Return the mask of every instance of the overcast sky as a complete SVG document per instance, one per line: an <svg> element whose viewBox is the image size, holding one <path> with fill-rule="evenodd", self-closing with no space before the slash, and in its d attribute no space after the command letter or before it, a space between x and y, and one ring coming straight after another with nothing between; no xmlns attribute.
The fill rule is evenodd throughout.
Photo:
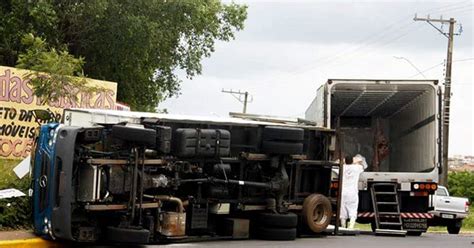
<svg viewBox="0 0 474 248"><path fill-rule="evenodd" d="M236 1L248 5L248 16L244 30L236 34L236 39L230 42L217 42L215 54L203 61L203 74L190 80L183 78L181 95L167 100L159 106L174 114L228 116L228 112L242 112L242 104L228 94L221 93L221 88L247 91L254 97L248 108L248 113L301 117L315 96L316 89L329 78L347 78L424 79L408 62L393 57L400 56L407 58L430 79L443 79L443 61L446 57L447 39L427 23L413 21L414 14L423 17L429 14L433 17L453 17L462 24L463 34L455 37L454 50L450 154L474 155L474 122L473 51L473 0L465 1L262 1ZM446 24L442 29L449 30Z"/></svg>

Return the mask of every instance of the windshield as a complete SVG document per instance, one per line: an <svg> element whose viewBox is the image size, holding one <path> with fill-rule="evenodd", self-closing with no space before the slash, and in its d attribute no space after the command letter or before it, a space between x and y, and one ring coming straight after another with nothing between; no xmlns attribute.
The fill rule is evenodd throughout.
<svg viewBox="0 0 474 248"><path fill-rule="evenodd" d="M446 189L440 188L437 190L436 191L436 195L439 196L447 196L447 192Z"/></svg>

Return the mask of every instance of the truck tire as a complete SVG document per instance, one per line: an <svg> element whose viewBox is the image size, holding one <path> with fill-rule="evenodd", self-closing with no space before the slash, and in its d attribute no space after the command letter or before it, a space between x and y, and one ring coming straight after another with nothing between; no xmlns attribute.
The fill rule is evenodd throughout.
<svg viewBox="0 0 474 248"><path fill-rule="evenodd" d="M275 141L263 141L262 145L262 149L264 153L273 154L281 154L285 155L298 154L302 154L303 152L303 144L301 143L290 143Z"/></svg>
<svg viewBox="0 0 474 248"><path fill-rule="evenodd" d="M258 220L258 224L262 227L266 227L285 228L294 228L297 226L298 222L298 218L296 214L290 212L288 213L281 214L269 213L263 213L259 214Z"/></svg>
<svg viewBox="0 0 474 248"><path fill-rule="evenodd" d="M116 242L121 243L132 243L145 244L149 242L150 240L150 231L145 229L122 228L119 227L107 226L106 231L106 236L108 241Z"/></svg>
<svg viewBox="0 0 474 248"><path fill-rule="evenodd" d="M407 231L407 236L421 236L422 234L422 232L420 231Z"/></svg>
<svg viewBox="0 0 474 248"><path fill-rule="evenodd" d="M299 142L304 140L304 130L300 128L281 127L277 126L266 126L263 130L263 140L270 141L288 141L295 142L295 141Z"/></svg>
<svg viewBox="0 0 474 248"><path fill-rule="evenodd" d="M302 213L303 217L303 220L309 229L315 233L320 233L324 231L330 223L332 216L332 209L331 204L328 198L323 195L319 194L312 194L305 198L303 205Z"/></svg>
<svg viewBox="0 0 474 248"><path fill-rule="evenodd" d="M282 241L287 240L295 240L297 235L297 231L296 228L275 228L263 227L259 227L258 231L257 229L257 234L258 238L265 240L278 240Z"/></svg>
<svg viewBox="0 0 474 248"><path fill-rule="evenodd" d="M455 220L451 222L447 225L447 230L449 234L459 234L460 231L462 226L462 220Z"/></svg>

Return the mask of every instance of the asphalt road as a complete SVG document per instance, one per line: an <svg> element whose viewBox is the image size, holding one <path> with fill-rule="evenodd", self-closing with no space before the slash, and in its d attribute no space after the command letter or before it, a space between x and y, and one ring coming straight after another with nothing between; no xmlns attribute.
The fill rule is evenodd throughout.
<svg viewBox="0 0 474 248"><path fill-rule="evenodd" d="M166 245L165 247L214 247L224 247L228 248L235 247L282 247L280 248L299 247L335 248L339 247L350 248L407 248L411 247L428 248L441 247L445 248L466 247L474 248L474 235L470 236L462 235L431 234L425 234L420 237L394 237L367 235L363 234L355 236L329 236L317 238L301 238L294 241L283 241L285 242L254 240L230 241L219 241L192 243ZM149 247L159 247L157 246L146 246Z"/></svg>

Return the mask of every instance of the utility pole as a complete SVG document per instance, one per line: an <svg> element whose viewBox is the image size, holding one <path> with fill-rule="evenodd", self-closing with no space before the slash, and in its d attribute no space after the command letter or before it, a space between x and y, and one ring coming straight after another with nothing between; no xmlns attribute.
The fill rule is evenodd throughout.
<svg viewBox="0 0 474 248"><path fill-rule="evenodd" d="M439 180L439 184L447 186L448 168L448 157L449 135L450 106L451 88L451 84L452 78L451 74L452 70L453 48L454 35L459 35L462 31L462 27L459 32L460 33L454 34L454 28L456 21L454 18L444 19L441 17L437 19L430 18L429 14L426 18L418 18L415 13L414 21L425 21L442 34L448 39L447 58L445 75L444 94L443 123L442 150L442 163L441 167L442 171ZM450 32L446 33L441 29L432 24L435 22L442 24L449 23L449 31Z"/></svg>
<svg viewBox="0 0 474 248"><path fill-rule="evenodd" d="M228 93L230 94L240 102L243 103L243 113L245 114L247 110L247 103L249 103L253 101L253 97L251 96L249 97L251 97L250 101L248 100L249 94L247 91L243 92L239 91L227 90L222 89L223 94L224 93ZM242 95L245 98L243 99L242 100Z"/></svg>

